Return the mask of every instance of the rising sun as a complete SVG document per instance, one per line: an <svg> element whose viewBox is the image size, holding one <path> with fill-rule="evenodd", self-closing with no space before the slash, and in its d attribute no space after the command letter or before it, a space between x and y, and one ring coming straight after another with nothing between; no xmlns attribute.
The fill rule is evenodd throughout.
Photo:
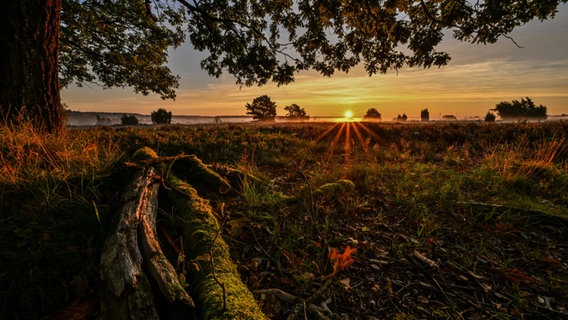
<svg viewBox="0 0 568 320"><path fill-rule="evenodd" d="M349 119L351 119L353 116L352 112L349 110L347 111L345 111L344 116L344 118Z"/></svg>

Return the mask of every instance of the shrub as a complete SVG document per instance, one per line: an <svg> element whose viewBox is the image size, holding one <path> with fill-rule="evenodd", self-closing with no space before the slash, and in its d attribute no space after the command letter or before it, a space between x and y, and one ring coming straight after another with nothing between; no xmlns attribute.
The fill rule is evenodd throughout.
<svg viewBox="0 0 568 320"><path fill-rule="evenodd" d="M485 122L494 122L496 119L496 117L494 113L490 112L488 112L485 117Z"/></svg>
<svg viewBox="0 0 568 320"><path fill-rule="evenodd" d="M121 118L121 124L124 125L136 125L140 122L139 121L135 115L130 115L124 114Z"/></svg>
<svg viewBox="0 0 568 320"><path fill-rule="evenodd" d="M172 113L162 108L161 108L156 111L151 112L151 119L153 123L158 124L170 124L171 122L172 117Z"/></svg>
<svg viewBox="0 0 568 320"><path fill-rule="evenodd" d="M381 120L381 113L376 110L378 109L373 108L369 108L366 113L363 117L363 119L368 120Z"/></svg>
<svg viewBox="0 0 568 320"><path fill-rule="evenodd" d="M271 100L269 96L265 95L257 97L253 100L252 104L248 103L246 104L247 114L252 115L254 120L267 121L274 121L276 114L276 104Z"/></svg>
<svg viewBox="0 0 568 320"><path fill-rule="evenodd" d="M525 99L521 99L521 101L515 100L510 102L504 101L497 104L495 109L491 109L494 111L504 120L527 119L531 118L534 119L547 119L547 107L543 105L536 106L534 102L528 97Z"/></svg>

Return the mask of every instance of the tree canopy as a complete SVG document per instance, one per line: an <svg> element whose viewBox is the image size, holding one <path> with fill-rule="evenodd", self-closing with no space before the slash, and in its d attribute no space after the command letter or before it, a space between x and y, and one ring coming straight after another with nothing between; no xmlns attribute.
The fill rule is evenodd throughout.
<svg viewBox="0 0 568 320"><path fill-rule="evenodd" d="M366 113L363 117L364 120L381 120L381 113L375 108L369 108L366 112Z"/></svg>
<svg viewBox="0 0 568 320"><path fill-rule="evenodd" d="M538 106L528 97L520 100L514 100L510 102L506 101L501 102L496 105L495 109L491 109L494 111L504 120L527 119L547 119L547 107L542 104Z"/></svg>
<svg viewBox="0 0 568 320"><path fill-rule="evenodd" d="M157 110L152 112L151 115L151 119L153 123L158 124L170 124L171 122L172 116L172 112L168 112L166 109L160 108Z"/></svg>
<svg viewBox="0 0 568 320"><path fill-rule="evenodd" d="M543 20L553 18L558 4L568 0L527 1L495 0L470 2L461 0L408 1L398 0L372 1L254 0L236 1L214 0L191 1L99 0L63 0L61 35L61 82L64 87L73 81L80 83L97 81L104 86L131 86L138 92L146 94L151 91L161 94L165 98L174 98L178 79L167 66L167 49L179 46L187 37L195 49L209 54L200 64L210 75L218 77L225 72L234 75L238 85L266 84L270 80L282 85L293 81L296 72L313 68L328 77L338 70L346 72L361 62L369 75L399 69L406 65L423 67L442 66L449 62L450 54L436 49L444 37L444 32L450 30L456 39L473 43L492 43L533 18Z"/></svg>
<svg viewBox="0 0 568 320"><path fill-rule="evenodd" d="M0 122L14 122L14 118L22 115L51 130L63 124L59 90L73 83L81 85L93 82L103 87L131 87L142 94L157 93L163 98L174 98L179 78L167 65L168 51L188 40L196 50L207 53L200 65L209 75L217 77L224 73L233 74L238 85L262 85L272 81L280 85L292 82L299 71L313 69L325 76L331 76L337 71L347 72L360 63L369 75L400 69L405 66L422 67L443 66L451 60L449 54L437 48L446 34L471 43L492 43L533 19L546 20L554 17L558 5L568 0L497 0L475 1L453 0L381 0L377 1L269 0L52 0L46 1L0 1L0 9L3 13L1 42L7 49L0 52L3 63L0 67Z"/></svg>
<svg viewBox="0 0 568 320"><path fill-rule="evenodd" d="M289 119L296 120L300 120L309 119L309 117L306 112L305 109L294 103L294 104L289 105L284 107L284 110L287 112L286 117Z"/></svg>
<svg viewBox="0 0 568 320"><path fill-rule="evenodd" d="M276 103L272 101L270 97L266 95L258 97L254 99L252 103L247 103L245 106L247 110L247 114L252 115L254 120L267 121L274 121L277 113L275 108L277 107Z"/></svg>

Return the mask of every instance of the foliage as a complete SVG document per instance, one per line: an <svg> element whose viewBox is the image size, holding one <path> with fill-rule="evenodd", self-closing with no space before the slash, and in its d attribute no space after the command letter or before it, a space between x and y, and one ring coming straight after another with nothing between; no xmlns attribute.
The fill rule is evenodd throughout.
<svg viewBox="0 0 568 320"><path fill-rule="evenodd" d="M271 100L269 96L264 95L258 97L254 99L252 103L247 103L245 106L247 110L247 114L252 115L254 120L267 121L274 121L276 114L276 103Z"/></svg>
<svg viewBox="0 0 568 320"><path fill-rule="evenodd" d="M170 124L171 122L172 116L172 112L169 112L165 109L161 108L151 113L151 119L153 123L158 124Z"/></svg>
<svg viewBox="0 0 568 320"><path fill-rule="evenodd" d="M402 116L399 114L396 119L398 121L407 121L407 117L408 118L406 114L402 114Z"/></svg>
<svg viewBox="0 0 568 320"><path fill-rule="evenodd" d="M521 101L515 100L510 102L504 101L496 105L495 109L491 109L494 111L504 120L519 119L547 119L547 107L543 105L536 106L534 102L528 96L526 99L522 98Z"/></svg>
<svg viewBox="0 0 568 320"><path fill-rule="evenodd" d="M454 115L450 114L448 115L444 115L442 116L442 120L449 121L456 121L457 119L458 118Z"/></svg>
<svg viewBox="0 0 568 320"><path fill-rule="evenodd" d="M304 109L305 108L302 108L296 104L292 104L284 107L284 110L288 112L286 116L288 119L299 120L309 119L309 117Z"/></svg>
<svg viewBox="0 0 568 320"><path fill-rule="evenodd" d="M152 92L158 93L164 98L175 99L175 90L178 86L179 77L173 75L167 64L168 49L180 46L185 38L183 23L185 16L182 8L165 2L154 2L152 8L141 1L91 1L63 0L63 6L59 55L60 71L60 82L63 88L74 82L80 85L87 83L97 83L106 88L131 86L138 93L146 95Z"/></svg>
<svg viewBox="0 0 568 320"><path fill-rule="evenodd" d="M173 88L177 87L177 79L166 66L167 48L179 46L186 37L197 50L210 53L200 64L210 75L219 77L224 71L234 75L239 85L263 84L271 80L281 85L293 81L295 72L312 68L329 77L336 70L345 72L363 61L368 74L383 73L390 69L399 69L405 65L430 67L445 65L451 59L447 53L436 49L442 40L444 30L451 28L456 39L473 43L495 43L500 36L509 34L513 29L535 18L542 20L554 17L557 5L565 0L541 2L537 1L523 2L514 6L504 2L491 1L478 4L461 1L422 1L414 5L401 1L366 2L364 11L359 3L294 1L230 2L211 0L194 3L183 1L93 1L63 0L61 48L62 83L99 81L106 86L133 86L137 92L154 91L169 99L174 96Z"/></svg>
<svg viewBox="0 0 568 320"><path fill-rule="evenodd" d="M124 114L121 118L121 124L124 125L137 125L139 122L138 118L134 115L130 115Z"/></svg>
<svg viewBox="0 0 568 320"><path fill-rule="evenodd" d="M496 119L496 117L494 113L490 112L488 112L485 117L484 121L487 122L494 122Z"/></svg>
<svg viewBox="0 0 568 320"><path fill-rule="evenodd" d="M430 114L428 109L427 108L422 110L421 111L421 120L424 122L428 122L430 117Z"/></svg>
<svg viewBox="0 0 568 320"><path fill-rule="evenodd" d="M29 103L27 107L36 125L45 127L52 131L61 129L63 124L58 90L71 84L95 83L104 87L131 87L142 94L157 93L163 98L174 98L179 81L166 64L169 49L178 47L186 38L196 50L208 52L199 65L210 75L217 77L226 72L234 76L238 85L262 85L271 80L279 85L292 82L297 72L312 69L328 77L337 71L346 72L358 65L363 65L369 75L400 69L405 66L422 67L443 66L451 60L448 53L437 49L448 30L452 29L454 38L473 43L493 43L534 18L542 20L553 18L558 4L568 0L525 1L512 5L506 1L469 2L456 0L408 2L402 1L365 1L363 8L359 2L322 2L279 0L257 1L234 1L208 0L195 2L177 1L62 0L55 2L54 19L49 17L49 10L45 10L45 26L38 25L32 34L45 31L47 36L40 39L61 39L59 44L36 41L23 42L17 36L3 39L12 46L26 46L21 52L40 52L45 48L50 59L44 62L50 68L33 66L34 59L19 59L24 64L21 69L35 74L26 76L17 70L10 71L14 63L6 63L7 72L1 72L4 83L18 84L21 89L25 88L29 101L40 101L49 96L49 104ZM44 13L12 5L0 8L9 13L5 16L6 24L22 31ZM0 119L12 122L18 115L12 110L21 110L23 105L15 100L12 93L19 90L8 90L0 94L0 105L4 105ZM30 79L43 79L33 83ZM25 84L18 79L27 79Z"/></svg>
<svg viewBox="0 0 568 320"><path fill-rule="evenodd" d="M381 120L381 115L377 110L376 108L372 108L368 109L363 117L364 120Z"/></svg>

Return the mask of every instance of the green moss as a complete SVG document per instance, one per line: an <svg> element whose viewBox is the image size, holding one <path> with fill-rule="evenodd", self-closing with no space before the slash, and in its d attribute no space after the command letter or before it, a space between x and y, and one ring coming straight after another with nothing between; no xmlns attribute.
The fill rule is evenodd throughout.
<svg viewBox="0 0 568 320"><path fill-rule="evenodd" d="M344 179L340 179L335 182L329 183L324 184L314 191L314 196L320 196L324 197L328 199L332 199L338 195L342 195L352 193L355 189L355 184L350 180Z"/></svg>
<svg viewBox="0 0 568 320"><path fill-rule="evenodd" d="M182 178L192 181L200 181L222 194L227 193L231 188L231 184L217 173L204 164L197 156L193 155L185 156L177 160L173 165L174 171Z"/></svg>
<svg viewBox="0 0 568 320"><path fill-rule="evenodd" d="M198 305L201 319L267 319L258 306L252 295L240 278L235 264L231 261L228 247L221 236L217 235L219 225L207 200L201 198L193 187L172 175L169 180L175 188L168 192L170 199L181 212L181 216L184 222L183 228L184 240L189 253L188 259L199 265L191 269L190 280L192 294ZM215 267L215 277L212 271L211 256ZM223 287L216 282L215 278L225 287L225 295L223 291ZM224 294L226 301L226 308L223 308Z"/></svg>
<svg viewBox="0 0 568 320"><path fill-rule="evenodd" d="M134 162L141 161L151 159L158 158L158 156L156 152L152 149L148 147L144 147L139 149L135 152L134 153L132 157L132 161L136 161Z"/></svg>

